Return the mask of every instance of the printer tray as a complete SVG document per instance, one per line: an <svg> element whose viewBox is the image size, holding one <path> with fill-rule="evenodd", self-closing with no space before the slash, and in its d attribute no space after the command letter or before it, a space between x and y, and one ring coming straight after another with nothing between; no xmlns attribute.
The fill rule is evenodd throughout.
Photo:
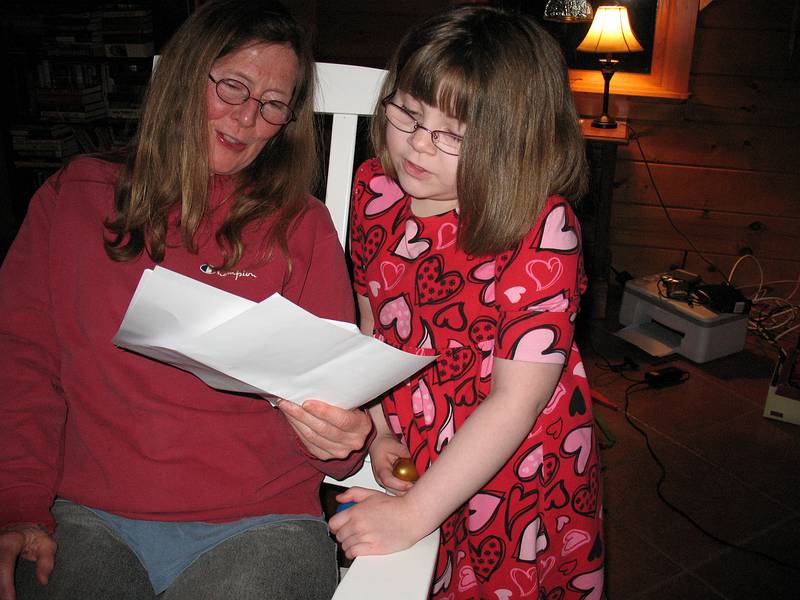
<svg viewBox="0 0 800 600"><path fill-rule="evenodd" d="M655 357L662 357L677 352L682 340L682 336L677 333L654 322L640 323L630 325L618 331L613 334L640 348L649 354Z"/></svg>

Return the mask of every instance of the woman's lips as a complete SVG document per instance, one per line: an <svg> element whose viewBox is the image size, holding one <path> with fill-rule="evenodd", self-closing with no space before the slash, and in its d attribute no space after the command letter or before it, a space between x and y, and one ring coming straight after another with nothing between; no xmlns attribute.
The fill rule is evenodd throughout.
<svg viewBox="0 0 800 600"><path fill-rule="evenodd" d="M233 141L234 138L227 137L221 132L217 131L217 140L221 145L230 150L234 152L242 152L246 148L246 144L238 141Z"/></svg>

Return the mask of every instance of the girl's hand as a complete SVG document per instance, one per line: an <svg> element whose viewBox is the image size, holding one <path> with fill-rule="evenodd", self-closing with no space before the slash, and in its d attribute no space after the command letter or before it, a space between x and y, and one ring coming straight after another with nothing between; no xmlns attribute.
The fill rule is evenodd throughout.
<svg viewBox="0 0 800 600"><path fill-rule="evenodd" d="M394 497L378 491L357 487L353 487L335 498L340 502L356 502L357 504L333 516L329 522L329 528L335 535L347 557L352 559L358 556L387 554L400 551L410 547L425 536L426 532L419 529L420 516L407 497Z"/></svg>
<svg viewBox="0 0 800 600"><path fill-rule="evenodd" d="M412 487L413 483L399 479L393 475L393 466L398 457L409 457L409 453L406 447L398 440L393 433L377 434L369 448L370 460L375 478L379 484L395 495L402 496Z"/></svg>

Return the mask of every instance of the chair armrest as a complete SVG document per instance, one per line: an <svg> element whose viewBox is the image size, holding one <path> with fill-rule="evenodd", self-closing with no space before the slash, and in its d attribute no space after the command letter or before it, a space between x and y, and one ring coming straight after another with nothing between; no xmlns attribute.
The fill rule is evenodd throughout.
<svg viewBox="0 0 800 600"><path fill-rule="evenodd" d="M382 600L426 600L434 573L439 542L439 530L437 529L410 548L393 554L374 556L363 556L355 559L337 588L332 600L364 600L378 598Z"/></svg>

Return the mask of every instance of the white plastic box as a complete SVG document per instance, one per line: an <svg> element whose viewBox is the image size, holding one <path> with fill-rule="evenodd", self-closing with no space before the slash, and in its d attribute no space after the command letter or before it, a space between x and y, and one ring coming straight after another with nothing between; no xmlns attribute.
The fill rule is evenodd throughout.
<svg viewBox="0 0 800 600"><path fill-rule="evenodd" d="M763 415L764 417L800 425L800 389L797 382L798 360L800 360L800 339L797 346L785 359L778 361L767 394Z"/></svg>

